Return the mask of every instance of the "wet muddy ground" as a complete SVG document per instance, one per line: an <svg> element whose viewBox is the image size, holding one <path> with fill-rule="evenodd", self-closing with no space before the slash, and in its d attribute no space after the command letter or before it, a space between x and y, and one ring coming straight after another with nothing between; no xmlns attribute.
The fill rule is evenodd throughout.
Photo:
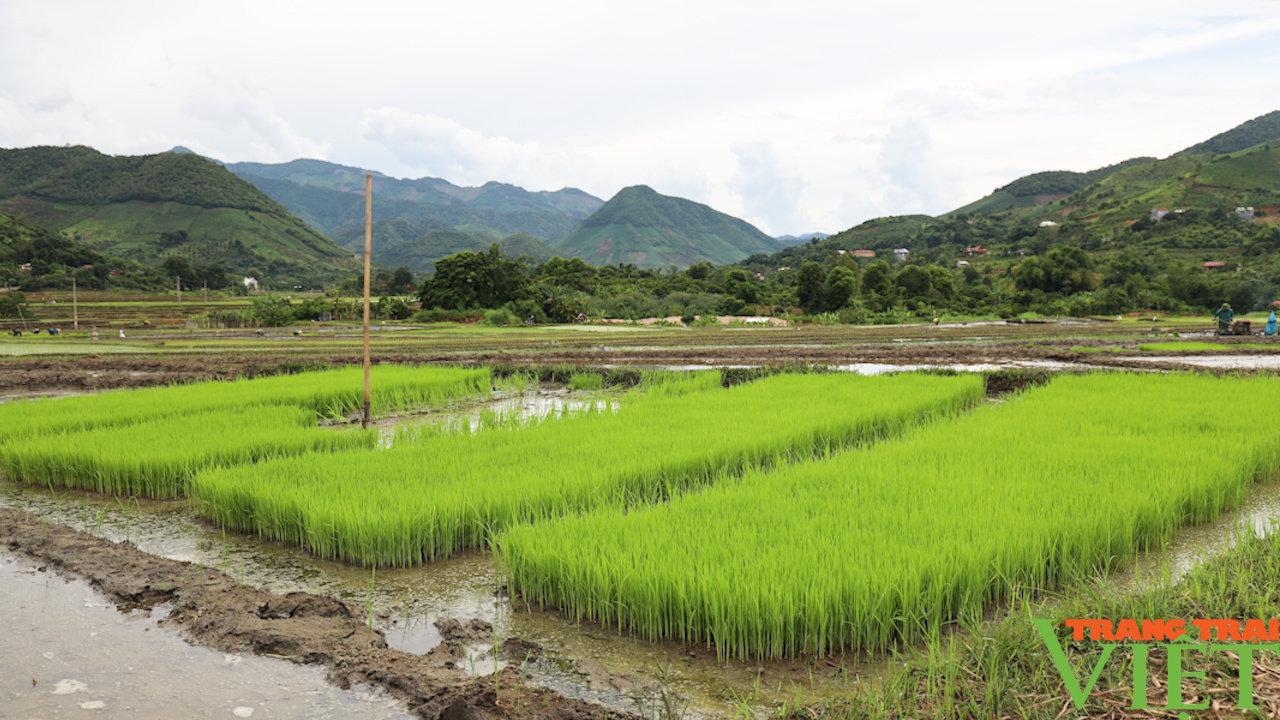
<svg viewBox="0 0 1280 720"><path fill-rule="evenodd" d="M164 612L157 627L180 630L193 642L235 656L251 653L322 666L330 682L341 688L370 686L402 702L405 708L419 717L451 720L518 717L600 720L625 714L527 685L516 668L510 666L490 677L470 677L459 665L467 656L462 646L483 634L484 625L441 623L444 641L426 654L408 653L388 647L383 631L372 627L365 610L345 600L302 592L274 593L255 588L211 567L159 557L140 551L131 543L118 543L45 521L29 513L0 508L0 541L12 555L25 559L39 573L56 572L85 580L108 600L134 610ZM88 699L94 686L75 678L61 678L70 681L59 690L56 680L50 693L73 694L85 692L86 709L105 709L106 699ZM537 648L516 642L497 648L500 654L533 653ZM58 632L59 625L41 623L29 632ZM114 701L123 704L141 702L124 694ZM96 692L104 697L113 681L108 679ZM36 658L27 656L28 667L40 664ZM28 602L38 601L40 593L37 587ZM21 700L21 689L5 689ZM6 663L22 661L6 653ZM28 653L42 646L36 639ZM33 687L39 688L40 679L33 676Z"/></svg>

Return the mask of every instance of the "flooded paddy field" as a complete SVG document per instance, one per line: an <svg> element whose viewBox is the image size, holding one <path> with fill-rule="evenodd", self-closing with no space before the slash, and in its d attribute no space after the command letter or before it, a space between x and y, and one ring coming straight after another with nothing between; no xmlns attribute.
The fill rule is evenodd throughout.
<svg viewBox="0 0 1280 720"><path fill-rule="evenodd" d="M768 713L788 704L842 696L897 669L884 656L802 657L786 661L722 661L710 647L644 641L510 600L501 571L491 553L474 551L415 568L366 570L316 558L299 549L219 530L196 516L186 502L126 501L85 493L21 486L0 478L0 506L34 513L50 524L65 525L114 542L129 542L148 555L188 562L272 593L306 592L341 599L382 634L389 649L424 657L451 641L450 683L486 677L498 669L529 684L608 707L613 715L630 712L658 718L665 703L677 703L691 717L731 717L741 712ZM107 710L145 706L184 716L239 717L249 707L260 717L401 717L412 708L368 685L345 692L324 681L325 671L279 659L189 647L170 629L157 626L168 610L162 603L149 613L118 611L108 599L9 553L0 569L5 605L39 608L34 617L12 614L10 625L39 627L21 665L0 658L0 675L21 677L32 666L40 673L0 688L29 717L83 714L80 704L102 702ZM1217 367L1275 368L1270 355L1156 355L1136 349L1147 337L1116 334L1084 341L1112 349L1104 354L1074 352L1079 337L1023 336L991 340L962 337L891 339L816 333L803 343L664 346L650 338L630 348L614 339L589 347L566 349L558 342L543 349L470 352L436 351L428 341L389 345L382 361L508 362L513 367L561 364L578 368L688 370L715 367L751 368L803 363L863 374L935 368L977 372L1002 369L1056 372L1108 368L1159 368L1227 361ZM235 351L203 357L167 351L138 357L11 358L4 361L0 392L11 395L80 393L118 380L125 387L233 374L247 368L268 374L287 362L347 363L336 347L316 354ZM1257 485L1243 506L1212 523L1180 531L1164 551L1147 553L1112 576L1120 589L1171 579L1229 549L1241 523L1269 532L1271 517L1280 513L1280 484ZM570 393L550 383L541 389L506 394L485 402L459 403L448 411L384 418L378 425L385 438L413 423L451 418L474 428L486 413L517 417L551 417L614 404L610 396ZM167 639L146 654L153 663L130 664L76 656L80 665L59 665L36 650L62 621L97 610L88 628L116 658L156 636ZM159 679L138 684L127 677L94 681L116 665L159 673L166 664L215 678L251 666L262 687L230 682L168 700L144 686L168 686ZM168 659L166 645L208 654L204 660ZM47 599L31 601L20 595L44 582ZM62 679L87 685L63 694L52 694ZM58 584L73 588L63 600L55 599ZM991 338L990 325L970 330ZM36 389L18 389L25 377Z"/></svg>
<svg viewBox="0 0 1280 720"><path fill-rule="evenodd" d="M491 553L471 552L416 568L369 571L315 558L298 549L220 531L197 519L184 502L120 501L93 495L25 487L0 481L0 506L34 513L50 524L65 525L111 541L128 541L147 554L191 563L273 593L305 592L343 599L384 634L388 648L426 656L454 633L463 640L452 661L459 675L483 676L495 671L494 648L499 647L497 668L514 668L528 684L607 706L616 713L652 711L665 697L680 703L690 717L730 717L744 710L766 714L789 702L845 695L893 670L886 657L853 656L772 661L722 661L711 648L633 639L612 629L513 603L503 590L502 576ZM259 708L259 717L403 717L409 710L401 703L372 687L343 691L325 684L323 670L282 660L187 646L173 631L156 625L168 610L163 604L148 612L117 606L83 582L6 552L0 568L0 590L8 627L17 629L0 664L1 691L31 717L58 717L85 702L103 702L113 708L169 709L191 717L224 717L237 708ZM1145 553L1113 575L1113 586L1127 590L1172 580L1229 549L1244 525L1269 533L1280 514L1280 481L1258 486L1242 506L1211 523L1181 530L1164 550ZM172 683L196 675L221 679L184 693ZM70 698L53 694L64 679L89 687ZM504 649L510 639L519 638L514 655Z"/></svg>

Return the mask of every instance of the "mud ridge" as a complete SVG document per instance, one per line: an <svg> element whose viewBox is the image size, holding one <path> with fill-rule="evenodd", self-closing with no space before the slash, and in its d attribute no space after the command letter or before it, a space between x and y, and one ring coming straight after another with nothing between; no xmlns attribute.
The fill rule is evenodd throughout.
<svg viewBox="0 0 1280 720"><path fill-rule="evenodd" d="M553 691L521 685L520 672L510 667L490 677L474 678L458 669L465 631L422 656L389 649L382 631L369 626L367 609L335 598L298 592L281 595L244 585L213 568L157 557L138 550L131 542L115 543L60 525L47 523L29 513L0 508L0 543L10 551L67 574L83 578L114 601L136 608L169 608L169 615L159 624L183 631L190 642L233 653L251 652L326 666L330 681L344 688L359 682L380 687L405 702L413 713L428 720L479 720L517 718L539 720L641 720L638 716L563 696ZM518 639L507 640L518 651Z"/></svg>

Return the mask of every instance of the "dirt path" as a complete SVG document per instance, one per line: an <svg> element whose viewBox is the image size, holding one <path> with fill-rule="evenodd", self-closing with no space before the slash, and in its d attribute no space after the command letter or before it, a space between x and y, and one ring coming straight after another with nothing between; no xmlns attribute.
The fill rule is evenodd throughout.
<svg viewBox="0 0 1280 720"><path fill-rule="evenodd" d="M9 550L63 573L81 577L115 601L132 607L151 608L162 605L172 609L161 624L184 631L189 641L227 652L270 655L326 667L331 681L344 688L359 682L384 688L422 718L452 720L516 718L535 720L640 720L636 716L559 695L551 691L522 686L519 672L511 666L494 676L474 678L459 669L469 635L447 625L446 641L426 655L415 655L388 648L382 631L369 629L366 610L337 599L305 593L275 594L244 585L213 569L145 554L129 543L113 543L60 525L43 523L37 516L0 508L0 540ZM510 638L503 647L522 658L532 651L520 639Z"/></svg>

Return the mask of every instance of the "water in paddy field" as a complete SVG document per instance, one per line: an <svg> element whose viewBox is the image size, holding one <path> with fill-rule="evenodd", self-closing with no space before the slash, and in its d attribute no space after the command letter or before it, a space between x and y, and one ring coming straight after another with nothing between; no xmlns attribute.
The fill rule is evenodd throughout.
<svg viewBox="0 0 1280 720"><path fill-rule="evenodd" d="M1135 590L1167 582L1175 583L1190 570L1234 547L1242 530L1250 530L1265 537L1280 528L1280 479L1272 479L1255 486L1238 507L1209 522L1179 530L1164 549L1141 554L1132 562L1112 575L1112 584L1119 588Z"/></svg>
<svg viewBox="0 0 1280 720"><path fill-rule="evenodd" d="M1273 369L1280 368L1280 355L1268 354L1270 355L1235 355L1213 356L1163 356L1159 357L1141 356L1130 358L1149 362L1180 363L1202 367L1230 369Z"/></svg>
<svg viewBox="0 0 1280 720"><path fill-rule="evenodd" d="M340 690L327 682L322 667L297 665L269 658L234 655L187 644L177 633L158 627L152 612L119 610L82 580L65 578L23 560L0 556L0 620L6 629L0 661L0 718L82 718L90 711L113 717L228 718L349 718L388 720L411 717L403 704L377 689Z"/></svg>
<svg viewBox="0 0 1280 720"><path fill-rule="evenodd" d="M371 606L391 648L423 654L442 641L433 621L441 618L482 619L493 624L495 643L516 636L543 646L544 656L522 664L528 680L570 696L602 702L617 709L651 713L662 691L683 699L691 716L736 715L745 708L767 712L794 700L850 694L860 680L874 680L890 670L888 660L857 657L779 662L719 661L712 649L636 640L609 629L514 604L502 590L504 578L491 553L476 551L415 568L367 570L315 558L300 549L216 529L198 518L185 502L121 501L77 492L15 485L0 476L0 506L15 508L116 541L130 540L147 553L216 568L245 582L278 593L298 590L340 597L360 607ZM189 667L188 675L219 677L245 666L267 680L257 695L234 696L215 682L208 688L174 693L197 704L162 712L171 717L226 717L235 708L260 708L255 717L398 717L384 696L365 694L343 695L323 683L323 670L266 658L245 657L224 668L223 654L188 646L169 631L155 628L151 618L119 613L87 589L48 573L40 573L0 554L0 610L8 627L30 632L31 642L6 636L0 658L0 714L7 718L10 698L21 711L12 717L54 717L81 712L80 703L103 702L105 709L170 707L168 669ZM1257 485L1240 508L1211 523L1181 531L1163 552L1145 554L1114 577L1119 586L1181 573L1231 547L1239 522L1270 532L1269 518L1280 514L1280 481ZM500 397L497 402L378 422L384 433L399 424L457 420L474 429L485 411L525 418L560 416L604 403L615 409L618 399L605 394L543 391ZM478 674L492 673L491 642L479 642L462 668ZM169 653L175 649L212 653L210 670ZM72 680L88 688L60 695L51 694L60 680ZM136 662L121 660L136 647L148 648ZM51 648L61 641L77 653L73 657ZM73 588L65 602L55 595L64 586ZM295 694L312 705L287 704ZM33 600L18 592L48 593ZM915 368L884 364L885 371Z"/></svg>
<svg viewBox="0 0 1280 720"><path fill-rule="evenodd" d="M804 662L718 661L712 648L684 648L673 643L655 643L629 638L595 624L578 624L555 613L525 611L500 591L504 582L491 553L476 551L414 568L368 570L315 558L299 549L218 530L203 523L184 502L138 501L122 504L113 499L18 485L0 480L0 506L32 511L43 518L116 541L129 540L144 552L219 569L250 584L279 593L298 590L340 597L362 607L371 604L378 625L386 634L389 647L423 654L442 641L433 621L443 617L480 618L493 624L497 643L516 636L543 646L544 656L523 664L528 681L573 696L634 712L651 707L662 690L684 699L691 716L733 715L746 706L766 711L797 698L849 692L858 678L875 678L887 668L883 661L844 660L845 671L816 678ZM493 643L485 642L470 648L474 661L462 667L479 675L493 672L493 664L485 657ZM41 613L31 626L58 630L63 610ZM7 667L9 660L0 655L0 676L23 670Z"/></svg>

